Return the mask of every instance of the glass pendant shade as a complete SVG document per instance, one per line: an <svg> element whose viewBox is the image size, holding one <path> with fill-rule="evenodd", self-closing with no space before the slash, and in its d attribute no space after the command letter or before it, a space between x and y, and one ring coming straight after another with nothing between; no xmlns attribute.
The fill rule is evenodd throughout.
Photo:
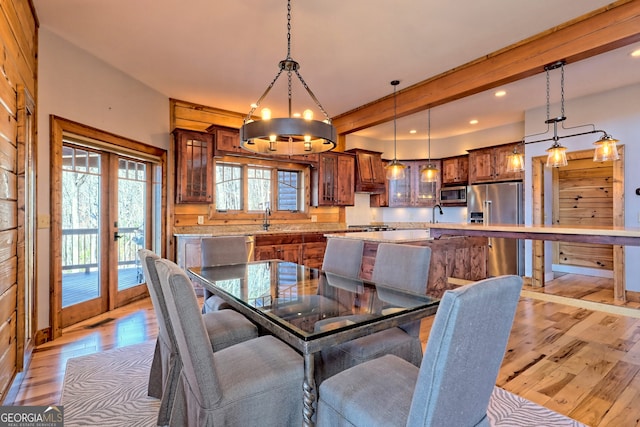
<svg viewBox="0 0 640 427"><path fill-rule="evenodd" d="M397 133L396 114L397 107L396 88L399 83L399 80L394 80L390 83L394 88L394 123L394 159L389 163L385 166L386 172L386 180L400 180L405 178L405 172L406 166L397 160L397 141L396 137Z"/></svg>
<svg viewBox="0 0 640 427"><path fill-rule="evenodd" d="M389 163L385 166L386 172L386 179L391 180L400 180L405 178L405 172L406 166L398 161L396 158Z"/></svg>
<svg viewBox="0 0 640 427"><path fill-rule="evenodd" d="M438 180L439 171L436 166L431 163L431 156L430 152L431 142L430 134L431 126L431 108L428 111L428 129L427 131L428 135L427 142L428 162L425 166L421 168L420 173L420 181L427 183L436 183ZM430 196L435 196L435 188L432 195Z"/></svg>
<svg viewBox="0 0 640 427"><path fill-rule="evenodd" d="M617 140L608 135L605 135L599 140L594 143L595 147L594 155L593 162L601 162L613 160L619 160L619 156L617 148Z"/></svg>
<svg viewBox="0 0 640 427"><path fill-rule="evenodd" d="M437 182L439 171L433 164L429 163L420 170L420 181L423 182Z"/></svg>
<svg viewBox="0 0 640 427"><path fill-rule="evenodd" d="M524 157L522 153L518 153L515 147L513 153L507 156L507 172L519 172L524 171Z"/></svg>
<svg viewBox="0 0 640 427"><path fill-rule="evenodd" d="M566 147L564 147L555 142L550 148L546 150L548 154L546 165L547 168L554 167L562 167L567 166L568 162L566 156Z"/></svg>

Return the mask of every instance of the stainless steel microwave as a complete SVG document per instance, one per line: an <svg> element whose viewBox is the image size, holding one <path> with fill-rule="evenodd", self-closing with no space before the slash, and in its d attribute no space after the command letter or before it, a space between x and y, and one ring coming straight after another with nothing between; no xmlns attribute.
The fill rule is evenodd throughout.
<svg viewBox="0 0 640 427"><path fill-rule="evenodd" d="M467 201L466 199L467 191L466 186L456 186L452 187L442 187L440 191L440 205L466 205Z"/></svg>

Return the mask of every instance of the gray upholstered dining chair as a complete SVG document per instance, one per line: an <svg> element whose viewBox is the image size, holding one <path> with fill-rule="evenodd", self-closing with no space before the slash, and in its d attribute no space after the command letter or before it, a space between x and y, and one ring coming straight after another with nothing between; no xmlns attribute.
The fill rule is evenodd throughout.
<svg viewBox="0 0 640 427"><path fill-rule="evenodd" d="M274 336L263 336L228 347L214 353L208 343L208 339L203 319L198 308L195 292L186 274L176 264L160 258L156 263L162 289L166 297L169 318L175 332L178 352L182 366L179 383L171 417L171 425L207 427L216 425L243 426L255 425L266 426L293 426L302 424L303 408L303 388L304 370L302 356Z"/></svg>
<svg viewBox="0 0 640 427"><path fill-rule="evenodd" d="M326 380L320 385L317 418L317 427L358 426L453 426L489 426L487 408L506 349L522 286L522 279L518 276L498 276L445 292L438 308L420 369L391 354L353 367Z"/></svg>
<svg viewBox="0 0 640 427"><path fill-rule="evenodd" d="M214 237L201 238L201 267L218 265L243 263L247 262L249 255L245 236L218 236ZM214 295L205 288L204 291L204 301L202 309L203 313L213 312L218 310L231 308L228 303L218 296Z"/></svg>
<svg viewBox="0 0 640 427"><path fill-rule="evenodd" d="M179 376L177 349L173 328L169 320L165 297L162 291L158 274L155 263L161 257L147 249L139 249L138 253L141 263L156 316L159 330L149 378L148 391L149 396L161 399L161 403L157 421L158 425L167 425L169 420ZM254 338L258 336L257 327L242 315L234 311L228 310L223 310L218 312L201 315L203 319L211 348L216 351L220 350L234 344Z"/></svg>
<svg viewBox="0 0 640 427"><path fill-rule="evenodd" d="M364 241L358 240L335 238L328 238L322 265L322 270L344 276L349 277L359 277L361 268L364 244Z"/></svg>
<svg viewBox="0 0 640 427"><path fill-rule="evenodd" d="M320 352L320 358L316 357L316 381L320 384L324 379L355 365L388 354L394 354L408 361L418 367L422 359L422 345L419 337L420 320L407 324L374 333L357 339L333 346ZM372 277L373 282L422 294L426 294L431 256L431 251L430 247L399 244L382 243L378 245ZM316 322L316 329L330 327L331 320Z"/></svg>

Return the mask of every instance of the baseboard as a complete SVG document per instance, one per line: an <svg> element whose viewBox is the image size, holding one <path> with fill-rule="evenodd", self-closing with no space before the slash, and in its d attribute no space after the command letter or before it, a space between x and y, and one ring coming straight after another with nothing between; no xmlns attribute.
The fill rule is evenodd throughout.
<svg viewBox="0 0 640 427"><path fill-rule="evenodd" d="M45 343L50 341L51 339L51 327L47 327L47 328L36 331L35 335L34 336L34 346L38 346Z"/></svg>
<svg viewBox="0 0 640 427"><path fill-rule="evenodd" d="M640 292L628 291L625 292L626 300L626 301L630 302L634 302L639 303L640 301Z"/></svg>

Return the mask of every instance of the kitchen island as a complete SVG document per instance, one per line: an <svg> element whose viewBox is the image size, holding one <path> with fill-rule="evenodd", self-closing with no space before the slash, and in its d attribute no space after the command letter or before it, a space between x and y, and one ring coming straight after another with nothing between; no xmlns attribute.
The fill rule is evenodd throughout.
<svg viewBox="0 0 640 427"><path fill-rule="evenodd" d="M371 279L378 245L384 243L406 244L431 247L432 251L427 288L427 295L440 298L445 290L455 287L450 279L459 279L475 281L487 278L487 245L488 239L484 237L477 237L457 236L434 239L431 235L429 229L416 229L412 230L402 230L324 234L328 238L356 239L364 241L363 260L360 274L363 279Z"/></svg>
<svg viewBox="0 0 640 427"><path fill-rule="evenodd" d="M532 253L532 285L536 287L543 287L545 282L544 275L545 258L543 241L558 241L597 244L609 244L614 245L614 269L613 273L614 285L614 299L624 302L627 298L624 269L624 246L640 246L640 228L632 227L609 227L597 228L582 226L534 225L517 225L495 224L490 225L459 223L461 224L443 223L433 224L430 235L436 238L446 238L452 236L475 236L512 238L533 240Z"/></svg>

